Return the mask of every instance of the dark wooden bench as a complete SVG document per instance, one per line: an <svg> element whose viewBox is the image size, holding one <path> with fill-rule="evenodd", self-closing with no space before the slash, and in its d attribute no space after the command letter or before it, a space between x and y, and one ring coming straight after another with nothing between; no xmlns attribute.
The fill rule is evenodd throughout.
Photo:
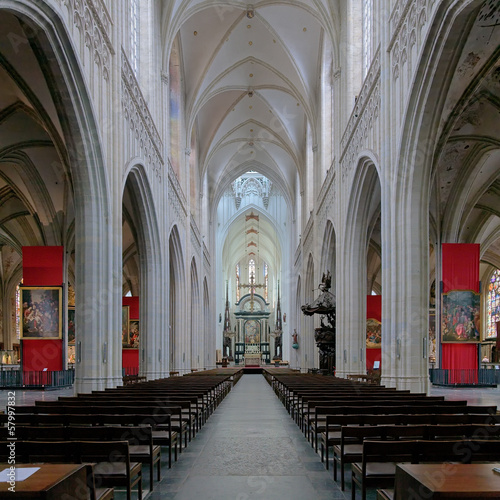
<svg viewBox="0 0 500 500"><path fill-rule="evenodd" d="M326 431L326 416L338 414L409 414L467 414L490 415L496 414L496 406L456 405L458 406L436 404L436 405L411 405L401 404L387 405L375 403L376 406L367 405L363 406L316 406L314 419L306 435L317 452L318 446L318 435Z"/></svg>
<svg viewBox="0 0 500 500"><path fill-rule="evenodd" d="M142 467L140 463L130 462L129 443L125 441L100 441L96 442L86 441L27 441L17 440L15 444L16 456L16 463L35 463L39 462L58 463L83 463L92 464L94 480L97 488L104 488L125 487L127 492L127 500L131 500L132 490L136 485L138 489L138 500L142 500ZM9 446L12 441L0 441L0 461L6 462L9 455Z"/></svg>
<svg viewBox="0 0 500 500"><path fill-rule="evenodd" d="M365 440L363 444L362 461L353 463L351 467L351 499L355 500L356 492L356 486L360 487L362 500L366 500L366 491L370 486L383 489L393 487L395 474L396 463L405 462L409 463L444 462L450 461L464 463L491 461L497 463L500 459L499 443L495 440L465 440L435 441L395 441Z"/></svg>
<svg viewBox="0 0 500 500"><path fill-rule="evenodd" d="M161 481L161 453L160 446L153 444L152 426L112 426L108 425L96 426L67 426L63 427L53 426L46 427L42 426L28 426L16 425L16 438L23 441L128 441L129 445L130 461L148 464L150 472L150 487L152 492L154 488L154 468L157 467L157 480ZM0 440L6 440L9 436L7 427L0 427Z"/></svg>
<svg viewBox="0 0 500 500"><path fill-rule="evenodd" d="M169 469L172 465L172 450L176 461L178 456L177 450L178 442L178 433L172 429L171 419L171 415L166 413L152 415L144 414L135 414L119 415L105 414L91 415L69 414L23 414L16 415L16 420L17 428L25 427L33 427L34 436L37 436L37 427L48 426L54 429L52 432L55 440L58 434L61 439L65 439L66 435L65 427L82 425L91 426L147 426L152 428L152 436L154 445L165 447L168 449L169 462ZM0 427L0 439L8 437L8 426ZM0 414L0 423L6 424L8 419ZM36 441L40 437L33 437Z"/></svg>
<svg viewBox="0 0 500 500"><path fill-rule="evenodd" d="M136 403L132 406L132 402L128 406L103 402L99 404L92 404L82 401L81 403L68 405L57 402L39 402L35 405L19 406L15 407L16 415L23 413L29 413L48 414L52 413L81 415L126 415L131 414L154 415L171 414L172 429L179 434L179 445L184 437L185 446L187 446L189 430L188 422L193 420L191 416L182 414L182 404L171 405L145 404ZM182 452L182 447L179 446L179 451Z"/></svg>
<svg viewBox="0 0 500 500"><path fill-rule="evenodd" d="M500 423L500 415L458 414L355 414L343 415L345 414L333 415L326 415L325 426L325 430L321 434L321 461L325 461L327 470L329 467L329 448L339 444L341 435L340 432L342 426L347 425L357 425L361 426L370 425L458 425L476 424L480 426L487 425L493 426Z"/></svg>

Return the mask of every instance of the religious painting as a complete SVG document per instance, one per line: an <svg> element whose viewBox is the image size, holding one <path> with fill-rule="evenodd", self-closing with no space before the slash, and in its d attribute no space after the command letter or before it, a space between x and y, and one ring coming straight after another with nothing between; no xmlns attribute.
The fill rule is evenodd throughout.
<svg viewBox="0 0 500 500"><path fill-rule="evenodd" d="M367 319L366 342L366 348L381 348L381 322L373 318L369 318L371 319Z"/></svg>
<svg viewBox="0 0 500 500"><path fill-rule="evenodd" d="M26 339L35 339L62 338L62 287L20 287L21 299L21 310L20 312L22 324L21 333L21 338Z"/></svg>
<svg viewBox="0 0 500 500"><path fill-rule="evenodd" d="M75 308L73 307L68 307L68 322L67 331L68 345L74 345L75 343Z"/></svg>
<svg viewBox="0 0 500 500"><path fill-rule="evenodd" d="M441 328L442 342L467 343L476 343L480 341L480 294L472 291L451 291L442 295L442 315Z"/></svg>
<svg viewBox="0 0 500 500"><path fill-rule="evenodd" d="M436 326L435 309L430 309L429 314L429 347L428 353L429 363L436 363Z"/></svg>
<svg viewBox="0 0 500 500"><path fill-rule="evenodd" d="M260 323L256 320L248 320L245 324L245 344L260 344Z"/></svg>
<svg viewBox="0 0 500 500"><path fill-rule="evenodd" d="M74 364L75 362L75 346L73 343L72 345L68 345L68 364Z"/></svg>
<svg viewBox="0 0 500 500"><path fill-rule="evenodd" d="M123 348L129 347L129 314L130 306L128 305L122 305L122 347L125 347Z"/></svg>
<svg viewBox="0 0 500 500"><path fill-rule="evenodd" d="M139 337L140 333L139 326L139 320L130 320L129 323L129 341L127 347L128 348L133 348L138 349L139 347Z"/></svg>

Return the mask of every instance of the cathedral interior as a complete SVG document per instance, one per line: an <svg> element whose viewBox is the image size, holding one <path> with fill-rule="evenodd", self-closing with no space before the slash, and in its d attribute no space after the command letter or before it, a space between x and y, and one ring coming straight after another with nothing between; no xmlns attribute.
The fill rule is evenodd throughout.
<svg viewBox="0 0 500 500"><path fill-rule="evenodd" d="M127 369L151 379L227 365L243 366L246 358L264 366L277 363L304 372L323 368L342 377L376 369L387 386L426 392L429 386L429 368L452 368L462 354L455 344L465 343L472 360L496 362L496 323L500 318L500 70L499 66L500 12L497 2L474 0L314 0L245 2L197 0L40 0L0 0L0 336L3 364L27 364L36 359L40 369L74 370L75 390L85 391L118 385ZM474 314L467 321L447 315L453 298L443 298L445 245L473 245L477 250ZM316 332L325 326L325 314L303 314L301 307L318 300L327 272L335 309L334 350L320 351ZM50 295L28 287L59 287L50 300L58 302L60 318L54 333L32 310ZM58 267L63 277L54 284L47 278L27 279L29 268ZM60 248L57 259L44 252Z"/></svg>

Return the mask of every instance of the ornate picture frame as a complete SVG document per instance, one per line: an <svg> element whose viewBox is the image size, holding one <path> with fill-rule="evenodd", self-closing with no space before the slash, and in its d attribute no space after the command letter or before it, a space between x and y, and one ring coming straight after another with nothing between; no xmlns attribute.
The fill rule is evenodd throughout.
<svg viewBox="0 0 500 500"><path fill-rule="evenodd" d="M381 349L381 322L373 318L368 318L366 324L366 348L376 348Z"/></svg>
<svg viewBox="0 0 500 500"><path fill-rule="evenodd" d="M75 307L68 307L68 318L67 333L67 337L68 345L75 345Z"/></svg>
<svg viewBox="0 0 500 500"><path fill-rule="evenodd" d="M127 348L134 349L138 349L139 347L140 336L139 321L138 319L131 319L129 322L129 341L127 347Z"/></svg>
<svg viewBox="0 0 500 500"><path fill-rule="evenodd" d="M124 348L128 348L129 346L129 331L130 333L129 327L130 329L129 325L130 317L129 319L130 310L130 306L128 305L122 305L122 347Z"/></svg>
<svg viewBox="0 0 500 500"><path fill-rule="evenodd" d="M23 286L19 287L21 295L21 309L20 313L21 323L21 339L62 339L62 287L35 287Z"/></svg>
<svg viewBox="0 0 500 500"><path fill-rule="evenodd" d="M444 343L479 343L481 339L480 317L481 309L481 294L468 290L454 290L441 294L441 341Z"/></svg>

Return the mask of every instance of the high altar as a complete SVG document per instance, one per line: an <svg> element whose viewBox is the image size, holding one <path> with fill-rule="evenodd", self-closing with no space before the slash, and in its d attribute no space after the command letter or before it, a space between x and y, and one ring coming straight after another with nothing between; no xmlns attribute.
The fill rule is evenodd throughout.
<svg viewBox="0 0 500 500"><path fill-rule="evenodd" d="M236 305L239 309L235 312L236 324L235 349L235 363L238 364L244 363L245 366L259 366L262 364L270 363L270 335L269 318L271 313L267 310L269 305L262 296L254 293L243 296Z"/></svg>

